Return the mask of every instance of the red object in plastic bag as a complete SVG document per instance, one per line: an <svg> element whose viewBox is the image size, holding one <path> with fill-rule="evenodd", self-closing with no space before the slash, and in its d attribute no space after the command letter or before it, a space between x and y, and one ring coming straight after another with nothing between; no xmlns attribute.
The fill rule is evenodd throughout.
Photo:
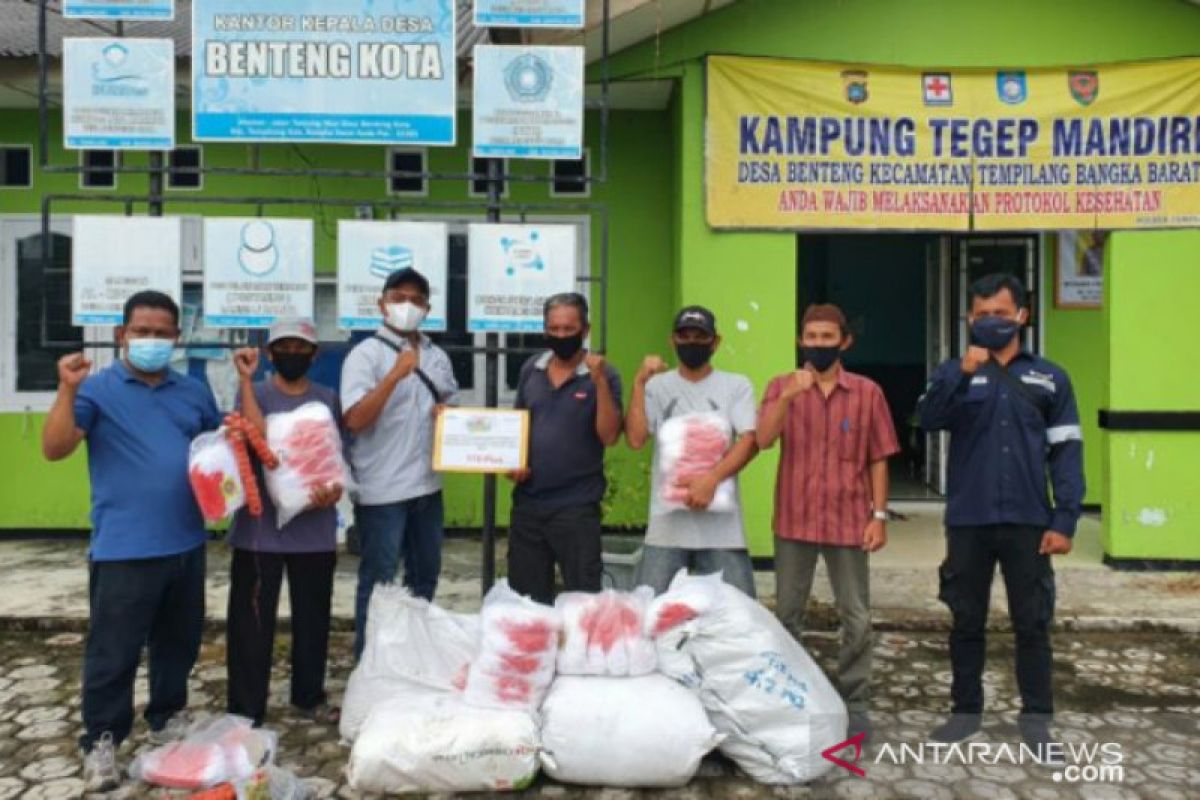
<svg viewBox="0 0 1200 800"><path fill-rule="evenodd" d="M167 746L155 753L155 757L146 759L141 774L142 780L160 786L183 789L202 789L220 781L225 775L225 755L220 744L191 742L184 740Z"/></svg>
<svg viewBox="0 0 1200 800"><path fill-rule="evenodd" d="M521 623L502 621L501 628L508 639L519 652L529 654L543 653L550 648L553 637L557 636L557 631L552 625L540 620L535 620Z"/></svg>

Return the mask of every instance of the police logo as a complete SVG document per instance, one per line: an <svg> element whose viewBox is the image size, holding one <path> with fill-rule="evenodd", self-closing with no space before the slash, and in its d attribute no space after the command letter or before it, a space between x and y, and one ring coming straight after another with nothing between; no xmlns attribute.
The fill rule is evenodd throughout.
<svg viewBox="0 0 1200 800"><path fill-rule="evenodd" d="M533 54L525 54L515 59L506 67L504 76L506 89L513 101L530 103L543 101L549 93L553 80L553 70L544 60Z"/></svg>
<svg viewBox="0 0 1200 800"><path fill-rule="evenodd" d="M867 84L868 72L861 70L846 70L841 73L846 99L853 104L860 104L866 101L869 96Z"/></svg>
<svg viewBox="0 0 1200 800"><path fill-rule="evenodd" d="M1027 98L1027 88L1026 73L1019 71L1002 71L997 73L997 93L1000 100L1006 104L1015 105L1024 102Z"/></svg>
<svg viewBox="0 0 1200 800"><path fill-rule="evenodd" d="M1069 71L1068 76L1068 87L1073 98L1083 106L1087 106L1093 103L1099 92L1099 77L1097 71Z"/></svg>

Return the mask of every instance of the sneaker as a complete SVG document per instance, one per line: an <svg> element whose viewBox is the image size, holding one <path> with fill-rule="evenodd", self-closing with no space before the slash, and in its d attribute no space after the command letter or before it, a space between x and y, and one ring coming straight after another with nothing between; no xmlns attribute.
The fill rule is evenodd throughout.
<svg viewBox="0 0 1200 800"><path fill-rule="evenodd" d="M111 791L120 785L120 777L116 762L115 745L111 733L105 732L93 745L84 757L83 776L86 791L90 793Z"/></svg>
<svg viewBox="0 0 1200 800"><path fill-rule="evenodd" d="M965 741L973 738L981 732L981 717L977 714L952 714L947 721L931 732L930 737L932 741L944 743L955 743Z"/></svg>
<svg viewBox="0 0 1200 800"><path fill-rule="evenodd" d="M864 747L870 744L872 739L873 733L871 721L868 711L850 711L847 735L848 739L860 733L866 734L862 741Z"/></svg>
<svg viewBox="0 0 1200 800"><path fill-rule="evenodd" d="M1063 768L1066 764L1061 745L1053 747L1054 741L1050 733L1048 721L1040 718L1028 719L1019 717L1018 726L1023 740L1040 765L1056 768Z"/></svg>
<svg viewBox="0 0 1200 800"><path fill-rule="evenodd" d="M186 711L179 711L171 716L163 727L156 730L152 729L148 735L149 742L157 746L167 744L185 738L193 721L190 714Z"/></svg>

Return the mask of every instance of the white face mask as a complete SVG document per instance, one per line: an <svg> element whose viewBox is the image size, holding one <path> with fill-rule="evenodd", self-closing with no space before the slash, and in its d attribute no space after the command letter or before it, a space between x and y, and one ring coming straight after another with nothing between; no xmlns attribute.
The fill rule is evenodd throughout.
<svg viewBox="0 0 1200 800"><path fill-rule="evenodd" d="M400 331L409 332L417 330L427 313L425 309L410 302L406 301L401 303L390 303L386 305L387 317L387 324Z"/></svg>

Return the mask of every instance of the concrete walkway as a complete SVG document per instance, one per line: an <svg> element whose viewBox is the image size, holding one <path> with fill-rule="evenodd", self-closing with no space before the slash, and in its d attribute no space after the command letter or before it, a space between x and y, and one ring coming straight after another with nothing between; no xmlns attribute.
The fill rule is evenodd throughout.
<svg viewBox="0 0 1200 800"><path fill-rule="evenodd" d="M1072 554L1055 558L1058 592L1057 618L1060 629L1097 630L1167 630L1200 631L1200 572L1121 572L1102 565L1099 518L1086 516L1081 522ZM907 517L889 524L889 546L872 558L872 602L877 625L882 630L931 630L946 627L949 615L937 598L937 567L944 553L940 503L912 503L895 507ZM0 592L0 624L9 627L83 628L87 617L86 541L49 539L0 541L0 570L4 591ZM477 537L448 539L438 603L459 610L477 609L480 595L480 545ZM209 546L208 616L216 624L224 621L228 589L228 547L216 541ZM340 627L346 627L352 619L358 558L344 554L339 561L334 597L334 613ZM836 623L831 596L823 566L819 566L811 621L814 629L831 629ZM1007 605L999 575L993 587L992 624L1003 628L1007 623ZM760 598L770 606L774 597L774 575L768 571L756 574ZM504 572L504 541L498 543L498 575ZM287 615L286 591L282 614Z"/></svg>

